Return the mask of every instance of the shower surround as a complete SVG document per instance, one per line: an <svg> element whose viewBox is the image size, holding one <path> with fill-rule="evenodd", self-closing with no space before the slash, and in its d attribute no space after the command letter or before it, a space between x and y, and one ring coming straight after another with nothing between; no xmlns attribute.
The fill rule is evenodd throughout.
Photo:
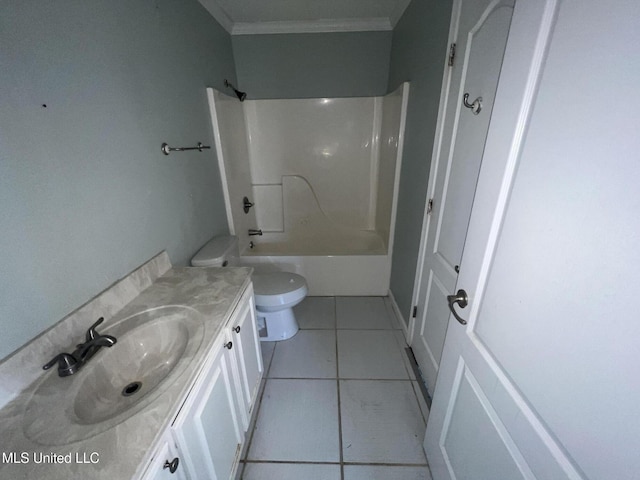
<svg viewBox="0 0 640 480"><path fill-rule="evenodd" d="M302 274L307 280L311 295L384 295L388 293L400 167L409 86L406 82L395 91L382 97L330 98L239 101L213 89L207 90L230 232L238 236L243 262ZM255 204L246 214L243 208L245 195ZM261 229L264 235L248 237L248 229Z"/></svg>

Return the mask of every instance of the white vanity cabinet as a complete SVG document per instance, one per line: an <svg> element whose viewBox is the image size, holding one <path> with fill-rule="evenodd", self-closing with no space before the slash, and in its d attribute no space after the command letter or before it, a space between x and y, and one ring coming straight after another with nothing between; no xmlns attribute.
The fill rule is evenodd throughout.
<svg viewBox="0 0 640 480"><path fill-rule="evenodd" d="M160 442L154 453L148 469L142 480L187 480L184 464L180 459L173 438L168 431L163 437Z"/></svg>
<svg viewBox="0 0 640 480"><path fill-rule="evenodd" d="M167 433L171 439L162 441L142 480L174 479L199 480L227 480L234 474L238 463L262 376L263 367L255 316L253 288L249 285L222 331L215 341L194 384ZM174 474L163 468L167 459L170 463L175 457L179 457L179 465Z"/></svg>
<svg viewBox="0 0 640 480"><path fill-rule="evenodd" d="M173 425L172 429L187 471L191 480L207 479L216 480L226 480L230 478L238 461L244 438L244 431L237 413L239 400L236 395L237 381L233 374L233 357L229 338L225 335L219 341L220 347L216 346L217 352L210 358L205 371L187 399Z"/></svg>
<svg viewBox="0 0 640 480"><path fill-rule="evenodd" d="M253 293L251 288L248 302L244 302L236 309L236 313L229 323L228 327L228 336L233 345L232 352L235 357L234 364L237 368L237 373L239 380L239 387L238 398L242 400L239 404L239 413L244 433L248 430L253 408L260 386L263 370L260 342L258 334Z"/></svg>

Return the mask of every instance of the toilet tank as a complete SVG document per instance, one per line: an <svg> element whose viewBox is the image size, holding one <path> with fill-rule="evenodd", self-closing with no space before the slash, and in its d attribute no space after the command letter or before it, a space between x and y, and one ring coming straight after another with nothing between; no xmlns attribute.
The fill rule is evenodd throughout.
<svg viewBox="0 0 640 480"><path fill-rule="evenodd" d="M238 265L239 250L237 236L218 236L214 237L201 248L191 260L191 265L195 267L221 267Z"/></svg>

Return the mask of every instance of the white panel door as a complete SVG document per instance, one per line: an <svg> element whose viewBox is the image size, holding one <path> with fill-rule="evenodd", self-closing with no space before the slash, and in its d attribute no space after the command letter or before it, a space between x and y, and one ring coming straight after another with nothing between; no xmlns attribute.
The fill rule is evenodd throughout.
<svg viewBox="0 0 640 480"><path fill-rule="evenodd" d="M640 2L624 0L618 2L534 0L516 2L456 288L468 291L468 307L455 309L469 323L462 325L451 315L425 439L425 448L434 479L481 480L553 479L627 480L640 478L640 384L638 375L640 326L635 311L635 294L640 291L640 208L639 111L633 100L640 81L640 66L637 49L640 44Z"/></svg>
<svg viewBox="0 0 640 480"><path fill-rule="evenodd" d="M513 0L459 0L454 6L450 37L455 39L456 55L449 83L443 91L446 101L440 121L440 147L435 157L431 175L435 183L430 190L433 200L431 213L427 220L427 234L417 300L417 318L411 345L429 392L434 390L449 315L446 297L454 291L488 127L490 119L513 9Z"/></svg>

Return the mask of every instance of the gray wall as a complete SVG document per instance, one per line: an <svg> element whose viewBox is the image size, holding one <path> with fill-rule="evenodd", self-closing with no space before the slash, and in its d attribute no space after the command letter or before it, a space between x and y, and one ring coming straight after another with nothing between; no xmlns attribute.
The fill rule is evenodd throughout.
<svg viewBox="0 0 640 480"><path fill-rule="evenodd" d="M387 91L392 32L357 32L301 34L245 35L232 36L232 41L238 79L238 88L247 93L249 99L369 96L385 95Z"/></svg>
<svg viewBox="0 0 640 480"><path fill-rule="evenodd" d="M223 78L235 79L231 38L195 0L60 0L53 2L34 0L0 2L0 84L2 89L0 178L0 359L158 252L166 248L174 264L183 264L211 235L227 231L224 205L214 151L161 155L160 144L165 141L173 146L213 143L204 87L222 87Z"/></svg>
<svg viewBox="0 0 640 480"><path fill-rule="evenodd" d="M393 91L403 81L411 81L402 165L390 288L405 319L409 319L418 252L420 240L434 137L436 126L444 63L448 49L447 43L452 4L451 0L413 0L397 25L393 33L391 60L388 90Z"/></svg>

